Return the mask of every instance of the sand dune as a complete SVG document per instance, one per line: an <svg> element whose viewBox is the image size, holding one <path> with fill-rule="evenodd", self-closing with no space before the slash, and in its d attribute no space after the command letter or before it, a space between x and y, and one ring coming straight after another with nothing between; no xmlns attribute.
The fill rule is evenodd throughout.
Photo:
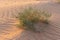
<svg viewBox="0 0 60 40"><path fill-rule="evenodd" d="M0 4L1 5L3 6L0 6L0 40L60 40L60 5L55 3L45 2L40 2L39 4L39 1L35 1L31 2L25 2L21 3L17 2L11 2L13 3L9 2L8 2L3 3L5 2L1 3ZM16 22L18 25L18 22L14 17L13 15L17 15L18 12L21 12L19 11L26 7L28 6L31 6L34 8L45 10L51 13L52 15L52 17L50 19L51 21L49 25L47 25L47 28L42 31L40 32L42 33L35 33L30 31L26 31L19 29L16 27ZM30 5L28 5L28 4L29 4Z"/></svg>

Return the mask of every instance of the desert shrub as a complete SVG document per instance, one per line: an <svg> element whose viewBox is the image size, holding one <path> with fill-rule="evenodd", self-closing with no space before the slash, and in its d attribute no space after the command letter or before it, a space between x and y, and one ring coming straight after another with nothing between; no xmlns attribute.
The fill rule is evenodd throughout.
<svg viewBox="0 0 60 40"><path fill-rule="evenodd" d="M21 28L31 30L35 31L35 29L34 24L40 22L47 24L48 24L48 20L51 15L52 14L47 13L47 12L35 9L31 8L26 8L28 9L24 9L24 11L19 13L18 17L16 18L18 18L20 23L19 26Z"/></svg>

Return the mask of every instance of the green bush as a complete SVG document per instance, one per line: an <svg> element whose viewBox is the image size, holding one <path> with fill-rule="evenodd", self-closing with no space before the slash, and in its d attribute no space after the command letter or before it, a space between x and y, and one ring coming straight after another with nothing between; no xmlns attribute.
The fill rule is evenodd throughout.
<svg viewBox="0 0 60 40"><path fill-rule="evenodd" d="M35 31L34 24L39 22L46 23L47 25L48 21L48 20L51 15L52 14L49 14L44 11L39 10L31 8L27 8L29 9L25 9L22 13L21 11L18 16L19 22L20 22L19 27L24 29L31 30Z"/></svg>

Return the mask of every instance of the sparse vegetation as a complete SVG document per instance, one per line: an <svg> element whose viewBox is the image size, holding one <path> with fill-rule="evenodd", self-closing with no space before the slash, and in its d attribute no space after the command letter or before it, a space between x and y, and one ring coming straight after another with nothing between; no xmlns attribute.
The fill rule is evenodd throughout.
<svg viewBox="0 0 60 40"><path fill-rule="evenodd" d="M51 15L52 14L49 14L44 11L39 10L31 8L27 8L29 9L25 9L23 12L19 13L18 17L19 21L20 22L19 27L23 29L35 31L36 28L34 26L35 23L41 22L47 24L48 24L48 20Z"/></svg>

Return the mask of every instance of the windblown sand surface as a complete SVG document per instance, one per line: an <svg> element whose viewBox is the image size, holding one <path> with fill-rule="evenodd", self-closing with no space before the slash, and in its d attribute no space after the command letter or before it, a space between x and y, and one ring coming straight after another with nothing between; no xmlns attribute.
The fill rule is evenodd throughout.
<svg viewBox="0 0 60 40"><path fill-rule="evenodd" d="M18 2L14 3L13 2L11 3L12 2L8 3L4 2L6 3L3 2L2 4L0 3L1 6L2 5L1 7L0 5L0 36L0 40L60 40L60 4L59 4L52 2L52 3L47 1L45 2L34 1L32 2L20 2L22 3ZM18 13L22 10L24 10L22 9L26 7L27 9L27 6L33 6L31 7L35 8L48 11L49 12L53 15L52 16L50 19L50 24L48 25L47 26L44 30L39 33L35 33L30 31L25 31L21 29L18 29L16 26L17 23L18 25L18 21L14 18L14 15L18 15L16 14Z"/></svg>

